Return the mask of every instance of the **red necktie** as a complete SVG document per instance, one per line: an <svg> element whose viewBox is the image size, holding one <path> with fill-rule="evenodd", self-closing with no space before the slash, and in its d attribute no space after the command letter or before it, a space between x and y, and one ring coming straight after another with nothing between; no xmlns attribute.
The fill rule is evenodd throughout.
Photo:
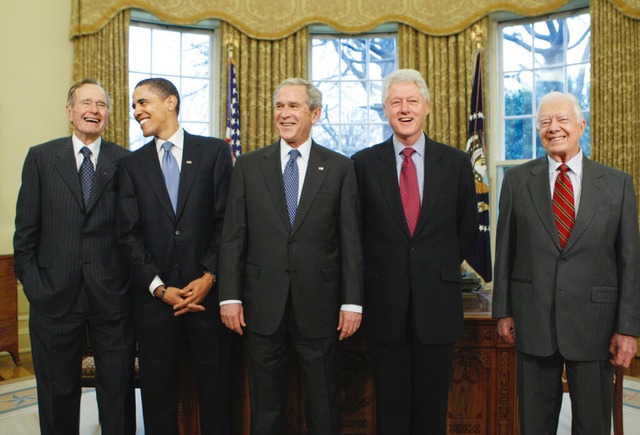
<svg viewBox="0 0 640 435"><path fill-rule="evenodd" d="M558 230L560 245L564 249L571 233L575 220L574 196L572 183L567 173L570 169L566 164L561 164L558 169L560 172L557 177L554 188L552 203L553 207L556 226Z"/></svg>
<svg viewBox="0 0 640 435"><path fill-rule="evenodd" d="M420 213L420 200L417 176L415 165L411 157L415 150L407 147L400 152L404 158L400 174L400 190L402 202L410 234L413 235L417 224Z"/></svg>

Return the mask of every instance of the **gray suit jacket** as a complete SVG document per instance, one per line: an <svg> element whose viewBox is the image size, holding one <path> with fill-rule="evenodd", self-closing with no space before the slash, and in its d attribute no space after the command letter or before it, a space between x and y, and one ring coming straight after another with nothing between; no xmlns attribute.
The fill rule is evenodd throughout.
<svg viewBox="0 0 640 435"><path fill-rule="evenodd" d="M610 340L614 332L636 336L640 335L640 244L638 232L638 217L633 183L630 175L584 158L580 204L574 227L564 252L560 247L552 209L547 157L545 156L507 171L500 198L494 282L493 313L495 318L514 317L517 349L536 356L549 356L557 350L568 360L607 360Z"/></svg>
<svg viewBox="0 0 640 435"><path fill-rule="evenodd" d="M313 143L295 222L291 230L286 206L280 157L280 143L276 143L242 156L237 161L233 171L223 228L220 270L220 300L242 300L247 329L265 335L274 333L282 320L288 296L291 292L291 303L300 331L308 338L329 337L336 334L340 304L363 304L363 272L361 238L361 218L357 185L353 164L350 159Z"/></svg>
<svg viewBox="0 0 640 435"><path fill-rule="evenodd" d="M129 287L128 277L121 265L117 255L117 237L115 227L115 176L118 159L128 154L128 150L102 139L90 201L85 211L71 137L64 137L30 148L24 164L21 187L18 198L14 242L15 272L22 284L31 307L46 316L57 317L64 315L75 302L83 283L89 294L89 299L100 314L113 318L127 314L130 310Z"/></svg>

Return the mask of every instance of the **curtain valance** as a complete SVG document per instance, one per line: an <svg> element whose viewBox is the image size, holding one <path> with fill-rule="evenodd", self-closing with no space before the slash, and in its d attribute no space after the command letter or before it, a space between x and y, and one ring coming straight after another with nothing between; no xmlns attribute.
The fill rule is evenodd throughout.
<svg viewBox="0 0 640 435"><path fill-rule="evenodd" d="M424 33L435 35L450 35L460 32L476 21L490 13L500 11L510 11L526 17L551 12L566 4L569 0L398 0L393 1L367 0L350 1L340 0L280 0L276 2L268 0L72 0L71 37L95 33L99 30L113 17L121 11L135 8L145 10L166 21L177 24L192 24L205 19L220 19L233 25L250 37L262 39L281 39L310 24L326 24L344 33L358 33L368 31L383 23L396 22L409 25ZM640 13L640 0L611 0L622 8Z"/></svg>

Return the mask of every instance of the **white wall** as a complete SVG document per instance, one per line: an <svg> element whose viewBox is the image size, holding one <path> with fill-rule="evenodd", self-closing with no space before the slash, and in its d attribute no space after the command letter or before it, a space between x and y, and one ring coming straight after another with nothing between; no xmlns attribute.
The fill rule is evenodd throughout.
<svg viewBox="0 0 640 435"><path fill-rule="evenodd" d="M0 6L0 247L0 254L13 254L12 241L14 228L15 208L23 161L30 146L69 134L65 111L66 94L72 79L73 45L69 39L71 10L71 0L3 0ZM20 344L21 351L28 348L27 324L28 304L21 291L19 296Z"/></svg>

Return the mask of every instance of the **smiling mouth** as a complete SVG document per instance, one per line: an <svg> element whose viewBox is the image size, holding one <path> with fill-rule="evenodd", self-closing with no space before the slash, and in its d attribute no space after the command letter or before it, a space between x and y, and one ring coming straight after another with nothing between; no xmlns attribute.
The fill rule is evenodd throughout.
<svg viewBox="0 0 640 435"><path fill-rule="evenodd" d="M138 121L140 126L141 126L148 122L149 120L149 118L144 118L146 119L142 119Z"/></svg>
<svg viewBox="0 0 640 435"><path fill-rule="evenodd" d="M92 123L99 124L100 120L96 118L92 118L86 117L82 119L86 122Z"/></svg>

